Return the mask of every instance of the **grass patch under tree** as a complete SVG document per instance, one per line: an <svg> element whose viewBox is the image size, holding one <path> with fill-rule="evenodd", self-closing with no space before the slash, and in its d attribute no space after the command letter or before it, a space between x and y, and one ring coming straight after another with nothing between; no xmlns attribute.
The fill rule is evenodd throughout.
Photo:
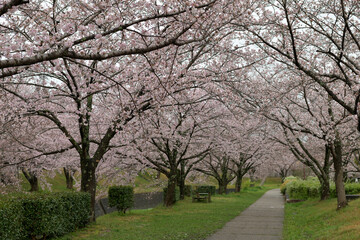
<svg viewBox="0 0 360 240"><path fill-rule="evenodd" d="M98 218L97 222L84 229L68 235L62 238L62 240L79 239L115 239L138 240L174 240L203 239L214 232L249 206L264 194L265 192L276 185L272 187L261 187L248 188L239 194L217 195L212 198L212 203L192 203L190 197L177 203L172 208L167 208L160 206L156 208L148 210L133 210L126 215L115 212Z"/></svg>

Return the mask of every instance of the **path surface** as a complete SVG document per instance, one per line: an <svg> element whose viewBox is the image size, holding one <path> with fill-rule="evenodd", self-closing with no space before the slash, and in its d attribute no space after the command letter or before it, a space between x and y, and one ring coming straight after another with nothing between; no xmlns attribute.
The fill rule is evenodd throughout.
<svg viewBox="0 0 360 240"><path fill-rule="evenodd" d="M283 222L284 216L284 201L279 189L274 189L267 192L259 199L237 217L229 222L221 229L213 235L206 239L208 240L280 240L282 235Z"/></svg>

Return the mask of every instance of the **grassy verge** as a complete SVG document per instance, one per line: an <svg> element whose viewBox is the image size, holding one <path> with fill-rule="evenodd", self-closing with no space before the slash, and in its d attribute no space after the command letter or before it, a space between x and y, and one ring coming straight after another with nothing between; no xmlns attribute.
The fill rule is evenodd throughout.
<svg viewBox="0 0 360 240"><path fill-rule="evenodd" d="M113 239L136 240L190 240L203 239L207 236L213 233L227 222L236 216L263 195L263 193L272 187L266 187L260 188L256 187L250 188L239 194L232 194L221 196L219 195L212 197L212 203L192 203L189 198L176 204L171 208L167 208L160 206L156 208L148 210L134 210L125 215L114 213L97 218L97 222L84 229L78 231L61 238L62 240L79 239Z"/></svg>
<svg viewBox="0 0 360 240"><path fill-rule="evenodd" d="M336 240L349 240L360 239L360 200L351 201L348 207L342 210L336 211L336 199L333 199L322 201L312 199L304 202L296 203L286 204L285 209L285 218L283 235L283 239L286 240L322 239L323 240L327 239Z"/></svg>

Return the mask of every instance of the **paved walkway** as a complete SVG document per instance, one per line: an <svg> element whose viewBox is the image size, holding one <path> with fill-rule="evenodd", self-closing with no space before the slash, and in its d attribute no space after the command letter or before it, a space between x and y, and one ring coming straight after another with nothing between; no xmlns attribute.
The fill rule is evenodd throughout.
<svg viewBox="0 0 360 240"><path fill-rule="evenodd" d="M238 216L229 222L221 229L213 235L206 239L208 240L281 240L284 214L284 201L279 189L274 189L267 192L253 204Z"/></svg>

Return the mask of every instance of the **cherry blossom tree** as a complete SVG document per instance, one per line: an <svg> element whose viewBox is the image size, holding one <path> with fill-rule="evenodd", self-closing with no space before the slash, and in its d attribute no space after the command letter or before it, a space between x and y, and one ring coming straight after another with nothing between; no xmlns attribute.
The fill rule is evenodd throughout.
<svg viewBox="0 0 360 240"><path fill-rule="evenodd" d="M294 1L281 0L264 2L261 6L248 17L251 24L238 23L234 22L234 26L239 30L248 41L249 49L253 49L258 58L267 58L275 63L269 68L289 68L313 81L327 93L329 101L334 101L342 107L341 112L345 110L356 117L358 113L359 91L359 67L356 60L359 54L359 38L357 28L359 21L359 5L357 1ZM341 186L342 176L342 139L338 130L332 134L334 140L329 143L330 150L333 158L339 199L338 208L345 206L346 202L344 192ZM331 115L338 114L333 108L328 116L331 119L336 119ZM358 131L360 125L358 117ZM290 81L283 82L287 85Z"/></svg>
<svg viewBox="0 0 360 240"><path fill-rule="evenodd" d="M19 173L20 170L30 185L30 191L39 191L39 183L44 187L49 187L49 185L46 181L45 177L49 177L54 176L51 172L59 167L63 161L57 154L63 153L66 149L58 149L54 147L52 138L57 136L52 129L45 127L48 123L45 119L40 119L23 117L15 121L13 120L6 123L3 130L2 147L2 159L0 162L2 166L2 171L5 172L11 173L13 180L16 176L16 182L20 182Z"/></svg>
<svg viewBox="0 0 360 240"><path fill-rule="evenodd" d="M232 159L232 161L235 165L233 169L231 169L236 177L235 186L235 192L240 192L242 185L242 181L244 176L250 172L250 171L255 169L259 164L256 163L256 161L251 161L254 156L256 152L252 155L240 152L239 155L238 159Z"/></svg>
<svg viewBox="0 0 360 240"><path fill-rule="evenodd" d="M224 155L220 153L214 153L214 150L208 157L203 164L203 168L196 168L196 170L202 173L213 177L218 181L219 189L219 194L226 194L227 192L227 188L228 184L237 176L230 170L234 167L232 162L229 156Z"/></svg>
<svg viewBox="0 0 360 240"><path fill-rule="evenodd" d="M175 65L168 61L179 55L190 66L200 55L206 43L212 43L219 37L219 33L231 16L227 14L231 10L233 2L219 1L186 1L167 3L132 1L114 2L110 1L100 2L94 0L84 2L62 1L8 1L1 5L1 50L3 57L0 61L2 83L1 90L14 94L25 107L20 114L32 117L36 116L48 119L61 137L57 139L57 144L63 150L71 148L77 152L80 158L81 178L81 190L92 193L92 210L94 210L96 183L95 173L98 165L106 159L114 159L111 155L125 143L114 139L116 134L124 129L129 122L159 103L170 93L181 89L182 84L177 84L175 90L172 84L180 79L190 80L184 77L187 69L183 72L176 71ZM160 81L167 75L171 76L167 82ZM209 52L211 48L207 48L205 52ZM167 65L159 65L165 61ZM12 41L6 41L11 37ZM241 5L246 8L246 4Z"/></svg>
<svg viewBox="0 0 360 240"><path fill-rule="evenodd" d="M146 112L146 119L141 120L141 124L145 127L133 128L142 130L133 135L133 149L137 150L133 154L130 158L135 158L140 163L145 166L156 170L164 174L168 179L168 185L167 194L165 197L165 206L171 206L175 201L175 188L178 184L180 188L180 196L184 197L185 193L185 182L186 178L190 172L197 163L202 161L210 149L211 141L204 136L203 129L208 127L212 118L216 117L212 112L212 107L208 107L208 101L201 103L197 103L182 105L178 105L174 107L164 107L157 110L156 113ZM184 102L193 102L189 98Z"/></svg>
<svg viewBox="0 0 360 240"><path fill-rule="evenodd" d="M209 18L216 18L219 14L211 8L217 9L217 4L222 4L218 1L203 1L199 4L192 1L173 2L169 3L145 2L140 1L136 2L126 1L119 2L107 1L97 1L93 0L84 2L62 1L5 1L1 2L1 15L2 53L5 58L1 60L0 67L3 71L2 78L21 72L27 66L38 63L63 58L98 60L103 60L115 57L137 54L144 54L171 45L183 45L203 38L202 27L208 28ZM8 41L11 37L12 41Z"/></svg>
<svg viewBox="0 0 360 240"><path fill-rule="evenodd" d="M273 164L274 170L281 178L282 182L284 182L285 178L289 176L294 165L296 164L297 160L295 156L290 152L288 147L286 146L278 146L277 149L277 153L283 153L281 154L276 154L276 162Z"/></svg>

